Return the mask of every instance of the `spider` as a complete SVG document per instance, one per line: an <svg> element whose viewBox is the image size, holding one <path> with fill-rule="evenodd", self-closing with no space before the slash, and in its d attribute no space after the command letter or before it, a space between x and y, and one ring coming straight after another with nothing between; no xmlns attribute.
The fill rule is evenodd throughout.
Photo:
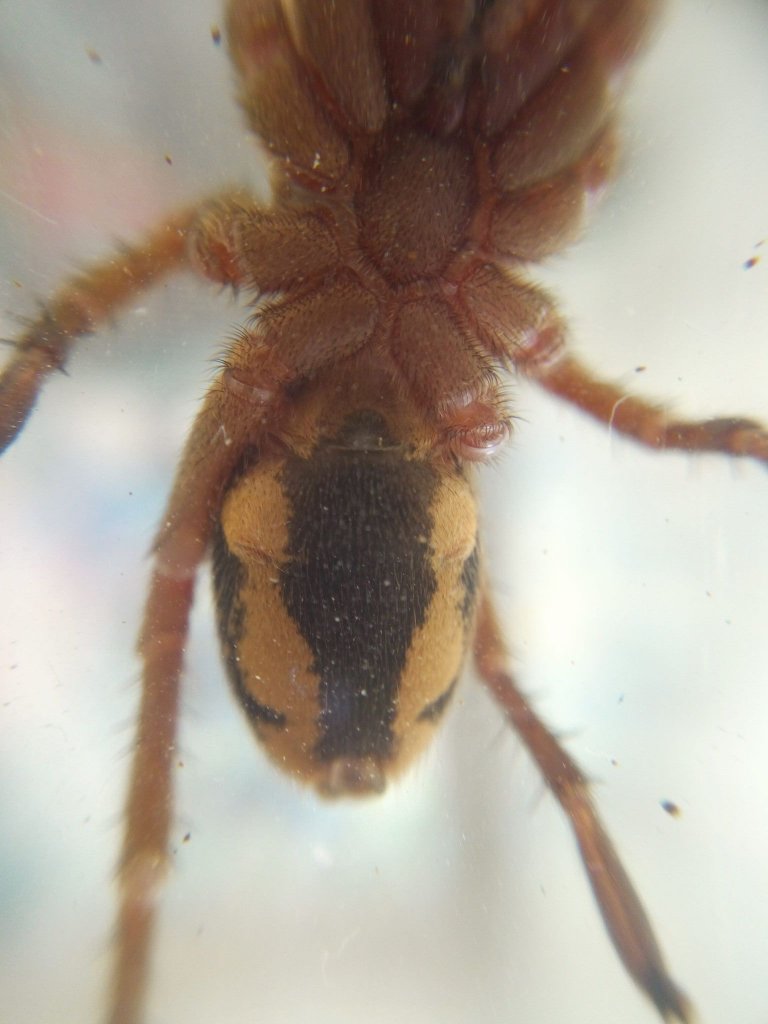
<svg viewBox="0 0 768 1024"><path fill-rule="evenodd" d="M313 204L304 222L304 210L286 232L286 217L277 222L277 234L272 236L266 270L278 278L259 281L259 291L273 292L286 288L298 306L276 304L262 308L260 326L248 328L251 332L267 329L270 323L278 323L281 341L274 348L256 348L265 358L260 371L255 375L249 350L242 364L234 359L234 354L253 344L250 334L237 342L233 353L226 357L222 373L208 402L224 402L215 414L216 429L203 432L209 446L215 450L215 455L201 457L200 450L193 448L194 472L181 475L181 519L194 507L192 477L207 466L220 482L211 490L228 492L227 502L237 507L240 486L248 482L250 460L258 466L283 457L286 451L303 462L311 447L306 440L313 430L306 425L311 422L314 401L331 405L323 412L322 419L334 423L323 451L328 457L369 459L383 463L407 450L407 471L426 463L431 472L437 467L450 476L450 498L455 499L470 473L466 464L492 451L508 430L508 420L495 389L499 362L514 362L517 368L557 393L568 388L576 375L567 362L555 361L550 365L551 349L544 358L532 362L524 351L513 356L500 350L498 340L489 345L486 338L478 363L481 372L472 377L477 353L472 342L472 359L466 359L468 331L466 322L460 322L460 339L450 360L445 361L442 347L439 360L436 354L425 358L429 374L411 361L411 356L394 348L383 370L375 327L366 342L353 351L339 352L339 338L334 337L328 370L313 365L297 369L279 359L273 364L268 361L276 351L280 357L290 354L285 339L289 334L280 315L289 315L292 309L301 309L301 302L308 302L315 327L326 319L336 332L343 316L353 317L355 340L349 344L357 346L360 326L366 314L369 293L384 309L390 337L402 337L407 331L398 322L408 309L416 318L408 333L426 337L428 345L429 330L440 324L440 346L448 345L453 329L454 318L458 318L457 294L470 312L461 307L476 327L482 313L494 312L500 302L518 304L511 321L518 327L533 315L544 319L528 326L534 345L558 339L563 327L539 292L512 287L502 300L493 292L486 234L483 234L483 262L476 261L463 242L452 240L437 273L430 264L439 248L440 230L436 239L424 235L425 223L410 238L411 246L392 258L390 254L404 235L399 231L384 240L377 233L383 220L375 201L380 198L386 213L391 210L388 186L416 173L423 163L430 163L430 187L434 176L433 168L441 163L429 149L425 157L418 145L434 142L435 152L451 151L451 142L464 136L476 140L472 144L473 174L499 176L487 161L488 139L503 136L505 129L478 133L478 43L496 36L486 26L495 14L503 19L514 17L511 5L498 4L490 13L482 8L452 37L446 20L440 30L451 42L449 46L443 37L438 48L441 61L453 70L446 86L432 97L429 86L419 86L413 102L401 97L400 107L410 111L405 115L388 110L386 120L405 116L407 125L416 125L408 137L399 121L392 141L387 128L377 123L375 131L369 126L363 132L353 118L360 117L343 105L353 101L348 94L335 92L327 79L327 54L336 49L330 45L322 59L316 55L307 59L311 66L333 124L343 122L362 150L340 176L331 177L330 183L322 170L323 145L316 149L316 158L297 160L295 153L276 173L276 194L288 205L288 191L299 186L308 193ZM357 690L352 698L330 689L322 701L322 708L333 720L333 706L359 720L359 727L350 731L356 737L351 754L348 745L350 729L335 730L335 723L319 727L314 719L306 728L319 729L311 743L304 736L296 748L273 747L273 756L279 761L292 757L295 761L293 770L298 776L314 777L316 786L325 793L380 790L390 770L403 760L410 730L394 740L377 730L390 711L378 710L371 721L363 711L368 706L369 686ZM253 283L247 274L260 272L251 268L254 250L263 243L263 230L255 238L248 233L258 218L248 199L238 193L184 215L159 230L157 238L171 238L172 249L177 237L183 239L177 251L170 253L171 261L182 263L189 257L198 270L222 283L238 286L245 292ZM233 541L227 539L226 504L223 518L223 533L204 545L213 548L220 626L229 653L229 674L248 715L266 746L284 741L290 731L278 720L281 711L245 692L241 661L247 660L247 627L242 626L249 609L253 610L256 600L244 596L240 565L233 562ZM158 814L166 802L163 785L157 786L156 764L143 765L140 756L134 775L132 828L128 828L128 862L143 870L123 870L123 889L137 898L124 915L123 940L118 939L118 949L122 952L113 1004L114 1020L136 1020L142 987L133 974L141 948L131 935L144 894L145 857L135 860L130 852L137 833L151 818L152 795L136 789L151 779ZM495 663L500 642L488 610L488 597L484 597L479 611L472 611L474 527L461 543L460 573L453 583L454 604L464 608L462 621L454 620L452 635L476 630L476 655L487 682L504 692L500 695L508 710L520 706L519 696L508 674ZM619 944L631 971L642 976L661 1012L687 1020L686 1006L658 959L652 942L646 941L640 951L640 967L635 957L636 929L642 929L639 909L633 911L634 922ZM159 542L160 571L153 586L157 612L149 620L172 610L177 597L189 594L192 560L188 548L194 547L195 537L179 545L179 552L172 547L178 535L172 530ZM626 45L639 43L639 30L633 27L614 52L614 39L602 24L591 31L579 25L566 71L578 85L569 84L566 99L579 84L578 46L606 47L600 51L612 72L624 62ZM602 138L585 165L582 150L574 163L583 177L578 180L579 189L602 185L610 170L611 146ZM296 24L283 26L278 12L273 26L279 39L291 39L291 46L310 48L316 39L322 48L324 22L302 26L302 14L294 13ZM230 12L230 39L237 65L239 51L242 74L249 74L250 64L244 63L239 47L247 49L249 18L253 14L255 4L233 4ZM452 689L445 686L457 672L461 653L445 652L456 668L447 674L443 673L443 688L424 701L424 693L419 691L422 701L417 717L425 725L441 716ZM729 435L719 430L711 447L721 448L720 436L737 437L755 446L746 452L764 458L765 433L747 423L738 423ZM445 165L443 189L450 190L451 203L435 210L435 222L440 223L455 214L456 189L462 184L461 161L455 167ZM310 243L303 254L288 253L289 274L294 274L298 263L300 280L279 278L279 261L274 259L275 243L292 245L298 237ZM365 257L376 264L376 273L361 265L358 242L351 242L344 216L348 200L344 197L348 186L355 194L358 212L352 235L361 240ZM11 387L3 393L3 408L15 427L24 404L23 388L11 376ZM606 411L601 416L622 430L621 417L642 404L626 400L615 390L609 393L610 418ZM308 606L331 616L314 628L313 636L333 636L337 608L328 596ZM356 50L360 39L376 33L386 58L386 22L355 27ZM611 870L608 872L624 905L630 899L628 888L609 852L604 853ZM522 730L535 756L544 759L551 737ZM172 749L170 738L156 735L157 705L148 720L150 739L139 750L146 749L151 739L164 749ZM397 588L406 598L396 597L395 609L399 600L413 598L426 584L406 575L408 585ZM411 529L397 529L387 546L393 545L398 535L420 536L413 523L422 523L423 512L411 510ZM449 523L467 524L472 515L469 505L444 515ZM387 419L397 410L409 429L401 436L392 434ZM536 249L541 243L542 224L547 210L537 209L531 242ZM567 21L567 4L543 5L531 17L565 13ZM248 272L237 269L244 261L233 261L233 248L243 244L248 251ZM106 282L123 279L124 266L104 264ZM340 420L333 419L342 396L362 395L352 401ZM360 71L353 61L334 88L341 89ZM682 447L695 447L698 435L711 442L712 430L684 437ZM40 320L33 350L38 352L40 335L50 336L49 321ZM169 634L176 638L171 645L178 653L183 641L181 625L174 625ZM295 666L296 655L283 662L274 675L284 677ZM630 17L645 15L646 4L627 4L625 11ZM591 818L581 838L588 843L596 834L596 819ZM343 260L328 263L324 251L330 247L343 253ZM485 231L479 211L482 203L471 214L473 229ZM356 173L370 176L370 185L362 192L356 183ZM536 197L528 195L520 210L523 215L533 210ZM333 313L325 315L322 306L311 306L310 299L316 294ZM375 52L368 46L364 69L375 66ZM261 228L275 230L275 222L259 213ZM436 375L450 370L459 374L454 384ZM347 650L354 647L355 638L342 634L340 642ZM160 688L151 675L145 691L151 695ZM304 603L303 590L297 598L281 598L282 604ZM267 517L259 515L252 529L258 530L268 525ZM334 525L345 503L334 498ZM272 148L281 160L287 155L273 137ZM253 425L254 434L244 432L242 444L238 444L238 430ZM576 785L574 799L583 807L584 792ZM404 562L394 562L393 577L402 572ZM345 499L354 490L346 485L338 493ZM566 762L562 750L556 752L557 763L562 767ZM312 360L317 358L317 338L312 336ZM239 411L228 421L227 402ZM166 839L155 836L156 855ZM392 69L401 68L401 61L389 56ZM413 272L413 255L425 265ZM130 249L123 257L127 262L139 251ZM409 621L419 617L412 607L407 613ZM160 720L171 722L174 715L159 714ZM315 651L316 660L334 655ZM51 352L45 351L45 369L48 370ZM417 193L409 181L408 200ZM233 241L232 230L248 242ZM399 512L404 502L398 499L392 507ZM146 646L150 651L158 645L157 637ZM281 609L274 607L272 629ZM594 5L602 18L606 5ZM254 500L246 497L243 515ZM386 471L376 471L376 480L386 477ZM565 67L558 52L557 71ZM387 176L387 158L395 169ZM571 771L571 781L577 783L579 773ZM404 224L414 211L400 215ZM439 277L439 291L429 291ZM388 81L391 92L396 90L392 76ZM360 506L352 503L351 510L357 516ZM303 145L307 138L293 140L295 145ZM467 94L468 105L457 112ZM94 292L94 274L87 289ZM244 517L232 512L236 524ZM360 614L361 623L374 617ZM351 97L359 96L364 90L353 90ZM261 122L257 126L264 135L267 130ZM408 494L422 485L409 485ZM153 258L149 270L159 269ZM559 103L564 96L554 87ZM548 239L543 254L554 244ZM550 769L548 780L552 786L555 782ZM597 131L590 131L590 147ZM200 522L208 520L208 506ZM356 553L355 562L362 561L362 553ZM389 15L397 25L395 9ZM313 517L307 515L304 520L310 526ZM169 680L166 671L160 672L163 680ZM503 292L507 280L498 281ZM379 515L370 515L371 521L379 521ZM264 648L275 636L261 642ZM310 21L309 6L303 17ZM417 557L409 553L408 565ZM365 201L373 203L366 213ZM472 622L472 614L479 616L477 623ZM202 529L197 521L193 533ZM259 608L267 598L258 598ZM255 117L270 116L256 111ZM472 275L489 272L490 277ZM365 287L361 290L356 283L362 281ZM286 580L293 574L285 569ZM445 561L457 561L455 555Z"/></svg>

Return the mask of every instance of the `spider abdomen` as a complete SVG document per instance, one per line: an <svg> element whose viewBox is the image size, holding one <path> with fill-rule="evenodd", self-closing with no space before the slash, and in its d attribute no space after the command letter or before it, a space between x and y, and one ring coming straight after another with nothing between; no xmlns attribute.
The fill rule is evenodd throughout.
<svg viewBox="0 0 768 1024"><path fill-rule="evenodd" d="M382 790L388 778L400 772L427 743L450 698L462 666L474 613L477 566L476 518L472 491L462 472L448 466L436 467L395 439L387 422L377 411L358 409L343 417L339 427L323 435L306 455L297 453L261 460L241 474L226 497L214 546L214 576L221 638L231 683L259 739L277 764L326 795L361 794Z"/></svg>

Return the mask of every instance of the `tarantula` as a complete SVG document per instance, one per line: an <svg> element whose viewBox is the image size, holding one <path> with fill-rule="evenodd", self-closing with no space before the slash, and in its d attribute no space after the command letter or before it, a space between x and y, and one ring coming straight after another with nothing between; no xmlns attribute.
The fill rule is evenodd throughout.
<svg viewBox="0 0 768 1024"><path fill-rule="evenodd" d="M610 179L616 158L615 109L625 71L644 40L657 5L653 0L378 0L230 0L226 33L246 118L271 158L273 200L265 206L240 190L216 196L169 216L141 241L67 281L19 340L0 381L0 438L6 446L20 430L48 373L64 367L75 342L166 275L184 268L245 295L252 316L227 351L190 435L154 548L154 569L141 638L143 689L121 860L115 977L108 1012L112 1024L137 1024L142 1018L157 894L164 872L172 810L172 779L183 656L198 567L211 556L220 639L229 680L253 730L272 761L325 796L377 794L424 749L452 699L467 651L570 819L602 915L624 966L666 1019L691 1020L688 1003L667 972L645 913L594 810L584 774L534 713L511 676L479 553L473 470L509 437L511 420L503 382L510 371L524 375L602 422L652 448L718 452L768 461L768 434L760 425L740 417L687 423L597 377L566 350L566 328L551 297L526 277L526 265L558 251L579 233L589 205Z"/></svg>

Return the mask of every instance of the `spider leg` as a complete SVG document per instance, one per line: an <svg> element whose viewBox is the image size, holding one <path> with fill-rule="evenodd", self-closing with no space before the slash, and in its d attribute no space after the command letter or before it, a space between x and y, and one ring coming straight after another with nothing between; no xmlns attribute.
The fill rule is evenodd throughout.
<svg viewBox="0 0 768 1024"><path fill-rule="evenodd" d="M157 897L167 868L169 834L173 813L173 783L180 682L196 573L205 554L224 490L246 447L257 443L270 409L271 389L250 387L245 397L227 386L226 369L211 389L192 430L155 545L155 564L138 648L143 662L142 696L125 815L124 836L118 871L119 895L112 984L107 1021L111 1024L140 1024L147 985Z"/></svg>
<svg viewBox="0 0 768 1024"><path fill-rule="evenodd" d="M173 803L172 773L175 751L180 678L194 588L194 577L175 579L156 570L152 580L141 643L144 661L142 695L126 813L125 833L119 871L120 900L115 933L115 962L108 1020L111 1024L136 1024L141 1020L148 975L157 895L166 873L167 849Z"/></svg>
<svg viewBox="0 0 768 1024"><path fill-rule="evenodd" d="M574 357L565 356L550 365L539 367L534 363L526 365L525 372L548 391L570 402L608 426L650 448L705 452L719 452L732 456L747 456L768 465L768 431L761 423L745 418L729 417L698 421L678 420L662 407L627 392L618 385L597 378Z"/></svg>
<svg viewBox="0 0 768 1024"><path fill-rule="evenodd" d="M63 369L78 338L96 331L139 293L155 285L165 276L183 269L193 270L205 277L221 283L224 279L221 263L200 258L200 251L206 247L207 236L212 235L208 248L213 251L221 228L222 212L215 219L210 216L211 209L242 212L254 207L250 200L231 194L223 199L205 201L171 215L155 227L137 244L122 247L69 279L43 308L40 313L14 345L14 352L0 375L0 453L13 441L23 426L35 403L46 378L53 371ZM237 285L239 281L230 265L225 283Z"/></svg>
<svg viewBox="0 0 768 1024"><path fill-rule="evenodd" d="M729 417L698 421L676 419L668 410L646 399L630 394L619 385L599 378L567 351L567 328L559 316L551 296L514 271L501 267L487 264L476 266L458 282L456 304L458 314L484 353L535 382L554 395L569 402L603 423L649 448L720 452L728 455L751 457L768 464L768 429L758 422L740 417ZM462 272L457 260L457 279Z"/></svg>
<svg viewBox="0 0 768 1024"><path fill-rule="evenodd" d="M92 332L139 291L155 283L184 262L186 234L196 212L189 210L168 219L149 233L142 243L118 252L71 278L55 295L16 343L14 352L0 378L0 451L10 444L22 427L34 404L45 379L52 371L63 368L78 337Z"/></svg>
<svg viewBox="0 0 768 1024"><path fill-rule="evenodd" d="M591 801L588 783L582 771L538 717L518 688L506 665L507 655L491 602L486 590L480 601L474 646L475 661L480 676L498 702L539 768L546 782L568 817L574 832L586 871L605 924L615 948L627 971L654 1004L664 1020L691 1024L694 1018L690 1004L669 975L647 915Z"/></svg>

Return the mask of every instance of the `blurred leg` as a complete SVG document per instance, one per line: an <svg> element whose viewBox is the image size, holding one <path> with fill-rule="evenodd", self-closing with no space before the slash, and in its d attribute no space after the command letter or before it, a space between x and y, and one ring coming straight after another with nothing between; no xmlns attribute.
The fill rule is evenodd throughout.
<svg viewBox="0 0 768 1024"><path fill-rule="evenodd" d="M594 809L585 777L577 765L537 716L518 689L506 666L507 656L489 596L485 593L481 599L474 645L475 660L479 674L498 702L539 768L546 782L570 820L594 894L613 944L627 971L655 1005L663 1019L690 1024L693 1018L689 1004L668 973L648 918L625 870Z"/></svg>

